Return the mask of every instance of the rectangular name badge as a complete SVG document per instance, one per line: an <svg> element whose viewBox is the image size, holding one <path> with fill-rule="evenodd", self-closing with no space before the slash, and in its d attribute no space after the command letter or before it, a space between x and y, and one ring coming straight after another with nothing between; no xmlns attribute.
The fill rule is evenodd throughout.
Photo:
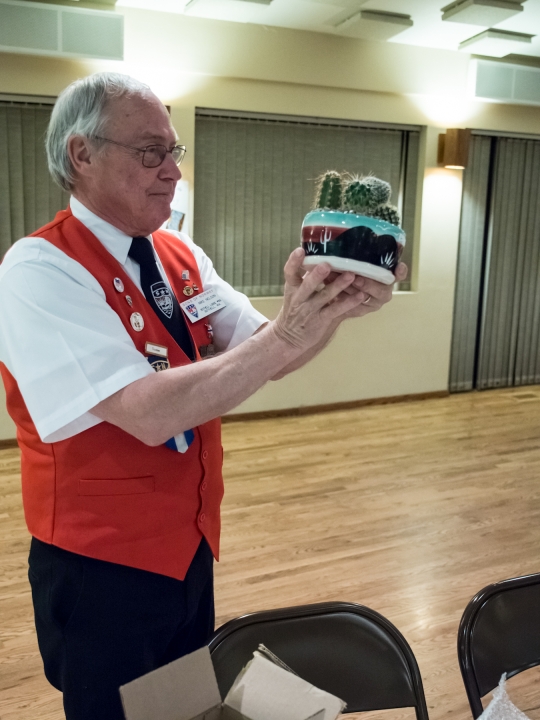
<svg viewBox="0 0 540 720"><path fill-rule="evenodd" d="M185 314L189 319L193 323L227 306L227 304L219 295L217 291L210 289L179 304Z"/></svg>
<svg viewBox="0 0 540 720"><path fill-rule="evenodd" d="M165 358L168 358L168 348L160 345L156 343L149 342L147 341L145 345L145 354L154 355Z"/></svg>

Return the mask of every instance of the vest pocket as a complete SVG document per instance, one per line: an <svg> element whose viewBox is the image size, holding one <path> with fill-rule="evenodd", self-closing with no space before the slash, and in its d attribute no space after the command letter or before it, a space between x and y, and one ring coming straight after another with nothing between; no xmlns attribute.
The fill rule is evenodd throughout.
<svg viewBox="0 0 540 720"><path fill-rule="evenodd" d="M101 496L126 495L150 493L155 491L155 480L153 476L142 476L144 477L132 478L102 479L79 479L78 484L78 496Z"/></svg>

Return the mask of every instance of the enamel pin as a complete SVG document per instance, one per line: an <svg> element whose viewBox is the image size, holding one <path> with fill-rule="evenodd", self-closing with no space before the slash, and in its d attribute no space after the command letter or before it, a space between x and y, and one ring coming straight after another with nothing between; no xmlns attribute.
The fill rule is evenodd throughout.
<svg viewBox="0 0 540 720"><path fill-rule="evenodd" d="M185 288L184 286L183 293L184 295L189 297L193 295L194 293L194 291L192 287L190 286L186 286Z"/></svg>
<svg viewBox="0 0 540 720"><path fill-rule="evenodd" d="M142 331L144 327L144 320L141 314L137 312L133 312L130 317L130 322L134 330L138 332Z"/></svg>
<svg viewBox="0 0 540 720"><path fill-rule="evenodd" d="M133 302L131 296L127 295L126 296L125 298L129 306L131 307L133 306Z"/></svg>
<svg viewBox="0 0 540 720"><path fill-rule="evenodd" d="M189 270L183 270L181 274L181 279L184 280L188 281L189 279Z"/></svg>
<svg viewBox="0 0 540 720"><path fill-rule="evenodd" d="M150 363L151 367L157 372L161 372L170 368L170 363L168 359L157 358Z"/></svg>
<svg viewBox="0 0 540 720"><path fill-rule="evenodd" d="M124 288L124 286L123 282L119 277L115 277L113 281L113 283L114 287L117 292L123 292Z"/></svg>

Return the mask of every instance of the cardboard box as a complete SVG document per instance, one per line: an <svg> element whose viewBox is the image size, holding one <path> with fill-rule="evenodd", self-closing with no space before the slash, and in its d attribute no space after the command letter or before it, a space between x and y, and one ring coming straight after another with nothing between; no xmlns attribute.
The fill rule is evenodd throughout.
<svg viewBox="0 0 540 720"><path fill-rule="evenodd" d="M237 677L226 697L222 702L209 651L206 647L156 670L121 687L120 691L126 720L334 720L346 706L340 699L313 686L296 675L262 646L252 659Z"/></svg>

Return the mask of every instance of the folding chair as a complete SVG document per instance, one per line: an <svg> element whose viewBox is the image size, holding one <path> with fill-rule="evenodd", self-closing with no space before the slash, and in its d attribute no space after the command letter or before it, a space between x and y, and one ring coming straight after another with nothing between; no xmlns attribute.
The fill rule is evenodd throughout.
<svg viewBox="0 0 540 720"><path fill-rule="evenodd" d="M540 573L509 579L489 585L480 591L468 604L463 614L458 632L458 660L473 716L477 719L483 710L481 698L496 687L504 671L510 677L540 664Z"/></svg>
<svg viewBox="0 0 540 720"><path fill-rule="evenodd" d="M339 602L329 602L254 613L231 620L216 631L209 645L221 694L224 698L237 675L250 659L260 643L265 645L303 679L318 687L339 697L347 703L346 713L392 708L415 707L417 720L429 720L420 673L416 660L407 642L393 624L377 612L361 605Z"/></svg>

